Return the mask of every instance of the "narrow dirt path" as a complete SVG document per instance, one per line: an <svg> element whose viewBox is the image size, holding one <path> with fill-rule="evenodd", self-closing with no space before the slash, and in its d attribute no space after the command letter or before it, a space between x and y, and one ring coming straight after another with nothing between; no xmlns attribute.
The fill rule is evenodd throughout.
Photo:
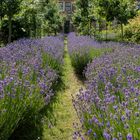
<svg viewBox="0 0 140 140"><path fill-rule="evenodd" d="M80 87L83 87L83 83L77 78L74 72L74 70L71 64L70 57L67 50L67 44L65 41L65 50L66 52L64 62L64 73L63 80L66 87L66 89L59 92L58 95L58 102L54 103L53 106L53 115L55 122L54 124L50 124L50 126L46 125L44 125L44 129L43 140L72 140L72 136L74 131L73 124L73 122L79 122L79 120L75 111L72 104L72 98L71 94L73 94L73 95L77 93Z"/></svg>

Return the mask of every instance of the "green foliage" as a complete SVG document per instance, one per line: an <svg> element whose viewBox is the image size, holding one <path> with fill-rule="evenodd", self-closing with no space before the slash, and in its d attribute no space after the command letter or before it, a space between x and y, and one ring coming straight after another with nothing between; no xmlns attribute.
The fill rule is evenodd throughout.
<svg viewBox="0 0 140 140"><path fill-rule="evenodd" d="M88 17L89 13L89 4L90 0L84 1L86 0L78 0L77 2L77 6L81 11L81 16L84 17Z"/></svg>
<svg viewBox="0 0 140 140"><path fill-rule="evenodd" d="M12 21L12 31L13 31L11 39L13 41L19 39L19 38L28 37L28 35L26 31L25 31L23 27L24 27L22 23L22 20L20 19L15 19L13 20ZM8 31L9 33L8 26L8 20L3 20L1 24L1 36L0 41L4 43L4 44L8 43Z"/></svg>
<svg viewBox="0 0 140 140"><path fill-rule="evenodd" d="M92 7L93 2L92 4L91 0L77 0L76 3L76 10L72 18L73 22L73 23L75 26L77 30L80 34L89 35L91 34L91 31L93 26L91 26L92 22L95 20L94 17L94 16L91 11Z"/></svg>
<svg viewBox="0 0 140 140"><path fill-rule="evenodd" d="M92 34L93 30L95 34L96 31L97 33L96 28L97 24L98 26L100 28L100 21L102 21L107 24L103 26L106 26L106 39L107 37L107 31L108 23L114 21L114 19L118 21L116 22L121 25L122 38L123 40L123 24L126 24L130 18L132 18L136 15L137 9L136 2L133 0L94 0L82 1L84 0L78 0L76 3L76 11L74 14L73 18L73 22L78 32L82 33L83 34ZM92 25L94 24L95 21L96 23L96 25ZM99 30L100 33L100 29L99 28Z"/></svg>
<svg viewBox="0 0 140 140"><path fill-rule="evenodd" d="M0 19L2 19L3 18L5 14L4 13L4 7L3 9L4 0L1 0L0 3Z"/></svg>
<svg viewBox="0 0 140 140"><path fill-rule="evenodd" d="M1 16L4 17L2 16L7 16L8 18L8 26L9 30L8 37L8 42L10 43L11 42L12 34L12 20L14 15L20 11L20 5L22 1L23 0L4 0L1 2L2 14Z"/></svg>
<svg viewBox="0 0 140 140"><path fill-rule="evenodd" d="M13 15L17 13L17 11L18 13L20 9L20 5L22 1L23 0L2 0L1 5L3 13L3 15L5 15L9 17L9 16L13 17Z"/></svg>
<svg viewBox="0 0 140 140"><path fill-rule="evenodd" d="M114 19L114 15L111 14L113 14L112 10L113 10L111 6L112 6L112 5L111 1L107 0L99 0L98 3L99 9L98 10L98 14L106 19L106 21L110 21Z"/></svg>
<svg viewBox="0 0 140 140"><path fill-rule="evenodd" d="M41 32L40 30L36 31L38 30L36 29L41 29L41 23L42 25L41 21L42 22L38 15L37 14L37 9L35 8L28 8L30 9L26 9L24 13L22 15L22 21L24 30L25 30L29 37L36 37L34 38L39 37L41 36Z"/></svg>
<svg viewBox="0 0 140 140"><path fill-rule="evenodd" d="M27 37L35 38L39 37L44 36L47 34L51 35L52 33L53 35L60 31L63 21L63 16L60 16L60 13L57 1L45 0L40 0L36 1L30 0L1 0L0 3L0 28L4 25L1 25L1 21L6 20L8 19L8 42L10 42L14 40L12 39L17 39L16 37L14 38L13 36L17 36L21 37L13 28L14 25L12 25L13 21L18 22L14 24L18 24L19 20L16 19L20 19L21 25L22 23L22 28L25 32L27 34L23 37L29 36ZM7 35L6 38L4 38L3 42L7 42ZM1 34L5 34L5 32ZM7 29L7 28L5 29L6 31Z"/></svg>
<svg viewBox="0 0 140 140"><path fill-rule="evenodd" d="M117 20L120 25L121 23L121 31L122 41L123 39L123 24L126 24L127 23L129 19L134 17L136 13L136 6L133 0L107 0L103 1L105 0L100 0L99 3L99 15L101 16L105 16L103 17L107 20L105 21L113 21L115 19Z"/></svg>
<svg viewBox="0 0 140 140"><path fill-rule="evenodd" d="M138 16L133 19L129 20L129 24L124 27L124 37L126 41L134 42L139 43L140 43L140 15Z"/></svg>
<svg viewBox="0 0 140 140"><path fill-rule="evenodd" d="M58 5L56 1L50 1L45 8L45 11L44 16L46 20L46 26L47 24L46 29L47 30L49 34L54 33L56 34L59 30L62 24L63 20L63 16L60 16L60 13Z"/></svg>

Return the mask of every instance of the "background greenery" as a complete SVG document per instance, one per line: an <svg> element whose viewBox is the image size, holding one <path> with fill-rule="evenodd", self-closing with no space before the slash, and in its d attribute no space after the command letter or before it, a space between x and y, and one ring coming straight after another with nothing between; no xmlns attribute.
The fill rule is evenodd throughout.
<svg viewBox="0 0 140 140"><path fill-rule="evenodd" d="M81 0L77 0L75 4L76 10L73 15L73 24L75 25L76 31L80 34L89 35L93 36L97 39L102 40L120 40L124 41L124 25L127 25L129 20L137 16L139 9L138 5L139 5L137 1L131 0L86 0L88 1ZM116 32L116 26L118 30L117 35ZM112 31L114 31L113 33L112 35ZM118 35L119 33L119 37Z"/></svg>
<svg viewBox="0 0 140 140"><path fill-rule="evenodd" d="M63 21L64 17L60 15L60 10L56 0L30 0L1 0L0 5L0 32L1 38L0 36L0 41L4 43L10 42L19 38L27 37L32 38L38 38L43 36L47 34L52 35L56 34L60 31Z"/></svg>

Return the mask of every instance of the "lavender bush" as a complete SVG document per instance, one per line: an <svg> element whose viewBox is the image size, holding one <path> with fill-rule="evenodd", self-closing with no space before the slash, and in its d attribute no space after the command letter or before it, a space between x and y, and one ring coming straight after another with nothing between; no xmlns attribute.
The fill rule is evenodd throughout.
<svg viewBox="0 0 140 140"><path fill-rule="evenodd" d="M56 37L47 37L40 40L22 39L13 43L9 44L5 47L0 49L0 139L4 140L8 139L13 132L24 119L26 113L31 115L27 117L30 117L39 111L44 105L49 103L52 96L54 96L53 90L53 86L56 84L61 72L63 63L63 56L64 48L63 41Z"/></svg>
<svg viewBox="0 0 140 140"><path fill-rule="evenodd" d="M82 124L83 124L83 128L87 130L86 134L90 139L105 140L138 140L140 136L140 87L139 89L140 83L140 58L139 54L140 50L139 48L118 48L112 53L108 55L103 56L94 60L87 67L85 75L87 79L86 84L86 89L81 89L79 93L73 100L74 106L78 114ZM82 135L77 131L74 136L75 139Z"/></svg>
<svg viewBox="0 0 140 140"><path fill-rule="evenodd" d="M111 50L111 48L110 48L103 43L104 44L101 44L88 36L76 36L76 34L74 33L70 33L68 36L68 48L70 55L73 67L75 68L76 73L81 75L82 74L85 67L92 59L99 56L104 53L110 52Z"/></svg>

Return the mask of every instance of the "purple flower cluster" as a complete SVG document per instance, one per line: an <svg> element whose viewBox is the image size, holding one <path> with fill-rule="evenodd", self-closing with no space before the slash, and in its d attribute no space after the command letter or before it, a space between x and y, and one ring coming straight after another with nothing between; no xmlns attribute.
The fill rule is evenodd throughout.
<svg viewBox="0 0 140 140"><path fill-rule="evenodd" d="M5 47L4 48L0 48L0 61L12 62L19 61L24 61L28 60L33 57L40 57L41 53L44 52L48 53L50 55L54 58L58 60L59 62L63 62L64 45L63 40L58 38L59 37L45 37L42 39L35 39L37 40L31 39L22 39L13 43L9 44Z"/></svg>
<svg viewBox="0 0 140 140"><path fill-rule="evenodd" d="M50 37L46 37L42 39L43 45L42 44L43 48L44 46L43 51L46 51L48 54L48 51L50 55L61 63L63 63L63 59L64 49L64 42L63 38L59 37L58 38L51 36Z"/></svg>
<svg viewBox="0 0 140 140"><path fill-rule="evenodd" d="M100 44L93 39L88 36L79 36L74 33L70 33L68 36L68 45L69 53L72 54L73 52L77 52L81 51L85 53L88 52L88 54L91 47L95 47L99 48L101 47Z"/></svg>
<svg viewBox="0 0 140 140"><path fill-rule="evenodd" d="M70 33L68 36L68 49L71 59L72 64L76 71L76 73L80 74L80 75L82 74L84 69L89 62L93 60L92 59L101 55L105 53L107 53L111 51L112 51L113 43L111 44L110 42L110 46L106 43L100 43L96 41L88 36L79 36L74 33Z"/></svg>
<svg viewBox="0 0 140 140"><path fill-rule="evenodd" d="M96 49L103 48L101 49L106 48L111 48L115 49L116 48L131 47L139 48L140 46L140 45L132 43L127 43L113 42L109 41L111 42L99 42L95 40L89 36L77 35L73 32L71 33L69 33L68 38L68 45L69 53L72 54L73 52L77 52L82 51L85 53L85 51L87 52L91 50L93 48L98 48Z"/></svg>
<svg viewBox="0 0 140 140"><path fill-rule="evenodd" d="M123 140L125 139L130 140L134 140L139 139L140 135L139 133L140 131L140 90L140 48L126 48L124 47L116 49L113 53L95 59L87 66L85 75L87 80L86 83L86 89L81 89L74 99L73 102L75 108L81 119L81 122L87 131L86 135L93 139L117 140Z"/></svg>
<svg viewBox="0 0 140 140"><path fill-rule="evenodd" d="M63 60L64 46L63 41L57 37L44 37L46 38L36 40L28 39L22 39L13 43L9 44L5 47L0 49L0 128L1 130L0 135L0 139L8 139L8 138L16 127L17 127L23 118L27 111L31 110L31 114L35 113L45 105L49 103L52 96L54 96L53 89L54 85L56 84L61 72L61 68L63 64Z"/></svg>

